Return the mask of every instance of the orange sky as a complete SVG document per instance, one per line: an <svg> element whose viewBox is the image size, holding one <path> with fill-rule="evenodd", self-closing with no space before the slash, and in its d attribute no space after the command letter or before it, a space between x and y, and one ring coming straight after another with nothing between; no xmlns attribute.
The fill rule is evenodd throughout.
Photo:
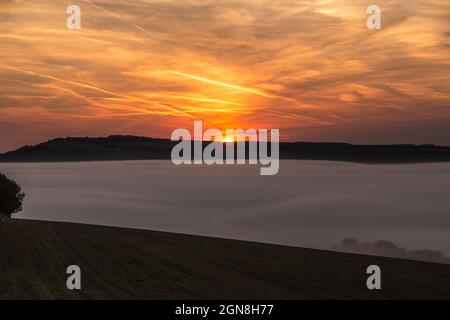
<svg viewBox="0 0 450 320"><path fill-rule="evenodd" d="M405 1L319 0L298 1L290 0L142 0L130 1L108 0L75 1L53 0L0 0L0 152L26 144L34 144L50 138L64 136L98 136L114 134L130 134L168 138L173 130L180 127L192 128L193 120L204 120L206 127L229 128L279 128L282 140L344 141L356 143L430 143L450 145L450 3L446 0ZM382 9L383 30L371 31L366 28L366 7L376 2ZM82 30L74 31L66 29L66 7L71 4L79 4L82 11Z"/></svg>

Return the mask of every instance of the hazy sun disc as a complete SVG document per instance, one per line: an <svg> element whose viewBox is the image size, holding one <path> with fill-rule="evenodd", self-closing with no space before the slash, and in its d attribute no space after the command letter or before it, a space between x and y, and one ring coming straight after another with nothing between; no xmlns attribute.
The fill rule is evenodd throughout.
<svg viewBox="0 0 450 320"><path fill-rule="evenodd" d="M222 142L225 143L231 143L235 141L233 139L229 137L226 137L222 139Z"/></svg>

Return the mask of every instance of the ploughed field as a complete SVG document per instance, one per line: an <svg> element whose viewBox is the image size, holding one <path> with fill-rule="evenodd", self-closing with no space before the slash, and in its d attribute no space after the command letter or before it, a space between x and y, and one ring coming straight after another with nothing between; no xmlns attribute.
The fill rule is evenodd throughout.
<svg viewBox="0 0 450 320"><path fill-rule="evenodd" d="M0 223L0 299L355 299L422 299L441 298L450 299L450 265L444 265L398 259L359 255L214 238L130 229L77 224L8 219L2 219ZM374 264L380 266L382 271L382 290L369 291L366 286L366 267ZM67 277L66 270L69 265L78 265L81 269L81 290L68 290L66 284Z"/></svg>

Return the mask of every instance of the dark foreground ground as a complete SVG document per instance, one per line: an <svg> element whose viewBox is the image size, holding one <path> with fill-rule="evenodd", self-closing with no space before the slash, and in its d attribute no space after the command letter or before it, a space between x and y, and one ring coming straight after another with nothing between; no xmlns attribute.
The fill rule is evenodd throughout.
<svg viewBox="0 0 450 320"><path fill-rule="evenodd" d="M5 219L0 221L0 299L105 299L239 299L243 298L262 299L295 299L376 298L389 299L450 298L450 266L437 264L350 254L211 238L147 231L74 224ZM382 270L382 290L375 292L366 289L366 267L372 264L378 264ZM66 267L73 264L78 265L82 268L82 291L69 291L66 287Z"/></svg>

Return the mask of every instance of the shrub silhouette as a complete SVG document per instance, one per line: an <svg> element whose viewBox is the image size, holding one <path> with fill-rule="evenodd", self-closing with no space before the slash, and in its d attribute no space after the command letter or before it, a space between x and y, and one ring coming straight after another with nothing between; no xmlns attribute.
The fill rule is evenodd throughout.
<svg viewBox="0 0 450 320"><path fill-rule="evenodd" d="M450 264L450 257L445 257L443 253L439 251L427 250L414 250L410 251L404 248L398 246L392 242L384 240L380 240L373 243L364 243L352 238L348 238L341 241L338 245L334 245L330 247L333 250L380 256L384 256L424 261L440 263Z"/></svg>
<svg viewBox="0 0 450 320"><path fill-rule="evenodd" d="M22 210L22 204L25 194L21 191L21 187L13 180L8 179L6 176L0 173L0 216L5 215L9 217L13 214L18 212Z"/></svg>

